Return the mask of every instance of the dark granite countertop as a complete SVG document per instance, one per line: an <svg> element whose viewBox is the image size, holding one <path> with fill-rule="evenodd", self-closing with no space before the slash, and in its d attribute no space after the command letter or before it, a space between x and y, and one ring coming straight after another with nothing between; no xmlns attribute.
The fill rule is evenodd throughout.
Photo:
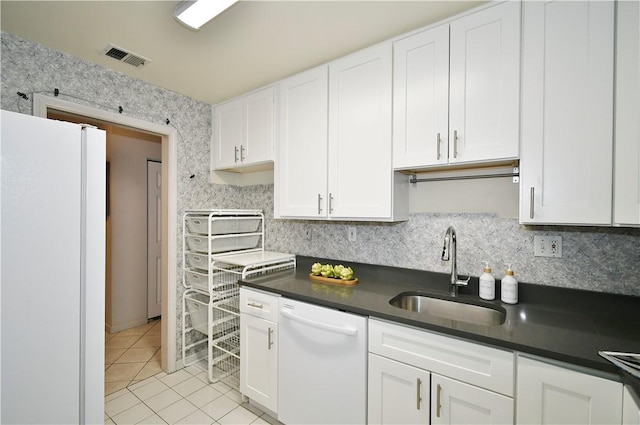
<svg viewBox="0 0 640 425"><path fill-rule="evenodd" d="M279 294L286 297L367 316L393 321L507 349L540 356L620 376L618 368L597 354L599 350L640 353L640 297L617 295L523 283L519 283L519 304L511 305L500 302L500 281L496 279L496 301L483 301L478 296L478 277L472 277L469 287L460 287L460 300L488 304L504 308L507 316L503 325L487 326L421 315L389 305L390 298L406 291L418 291L448 298L449 275L446 274L298 256L296 269L244 280L240 284ZM327 284L309 280L309 271L314 262L351 266L360 281L354 285ZM628 375L624 380L640 394L640 380Z"/></svg>

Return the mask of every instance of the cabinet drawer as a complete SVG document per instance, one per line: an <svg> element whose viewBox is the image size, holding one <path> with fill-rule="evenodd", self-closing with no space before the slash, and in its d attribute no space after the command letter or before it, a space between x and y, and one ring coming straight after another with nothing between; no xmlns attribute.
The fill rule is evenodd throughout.
<svg viewBox="0 0 640 425"><path fill-rule="evenodd" d="M410 327L402 326L376 320L370 318L369 325L369 351L393 359L436 373L440 374L512 397L514 390L514 352L498 349Z"/></svg>
<svg viewBox="0 0 640 425"><path fill-rule="evenodd" d="M240 311L254 316L269 320L275 323L278 323L278 303L279 295L272 294L257 290L243 288L240 289Z"/></svg>

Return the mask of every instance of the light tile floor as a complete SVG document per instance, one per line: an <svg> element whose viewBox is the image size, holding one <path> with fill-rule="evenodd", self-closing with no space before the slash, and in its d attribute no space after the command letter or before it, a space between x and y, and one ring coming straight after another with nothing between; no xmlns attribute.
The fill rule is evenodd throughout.
<svg viewBox="0 0 640 425"><path fill-rule="evenodd" d="M111 335L106 335L105 406L105 424L184 424L255 425L279 424L278 421L251 405L242 401L242 395L222 382L209 383L207 374L195 366L191 366L168 375L160 370L159 349L160 321L154 321L142 326Z"/></svg>

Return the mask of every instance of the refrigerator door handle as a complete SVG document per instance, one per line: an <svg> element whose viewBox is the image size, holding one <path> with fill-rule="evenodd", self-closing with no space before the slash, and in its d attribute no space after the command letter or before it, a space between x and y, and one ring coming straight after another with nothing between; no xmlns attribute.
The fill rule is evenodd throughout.
<svg viewBox="0 0 640 425"><path fill-rule="evenodd" d="M294 321L323 330L348 336L357 336L358 330L359 329L347 326L343 327L315 321L295 314L290 309L286 308L282 308L280 311L283 316L289 319Z"/></svg>

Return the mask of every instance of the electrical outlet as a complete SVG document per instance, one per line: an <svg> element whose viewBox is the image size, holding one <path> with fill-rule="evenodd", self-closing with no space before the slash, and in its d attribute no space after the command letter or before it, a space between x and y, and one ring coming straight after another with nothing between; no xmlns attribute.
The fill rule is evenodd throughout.
<svg viewBox="0 0 640 425"><path fill-rule="evenodd" d="M311 242L312 240L312 232L311 228L308 228L304 230L304 237L307 242Z"/></svg>
<svg viewBox="0 0 640 425"><path fill-rule="evenodd" d="M348 229L348 240L351 242L355 242L357 239L356 231L356 227L354 226L349 226Z"/></svg>
<svg viewBox="0 0 640 425"><path fill-rule="evenodd" d="M547 236L537 235L534 238L534 256L547 257L562 258L562 236L545 235Z"/></svg>

